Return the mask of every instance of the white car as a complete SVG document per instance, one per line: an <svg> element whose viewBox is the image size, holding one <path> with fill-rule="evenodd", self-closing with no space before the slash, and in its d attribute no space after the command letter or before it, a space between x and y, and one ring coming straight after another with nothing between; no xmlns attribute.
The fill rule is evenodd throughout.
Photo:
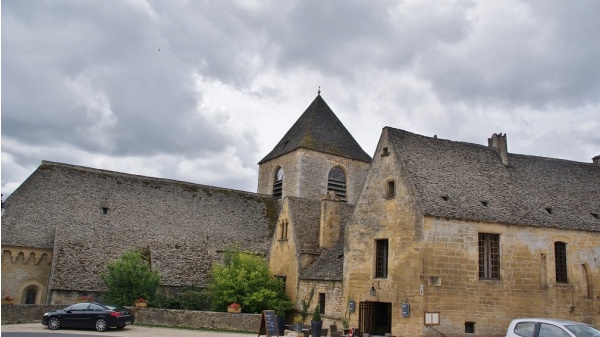
<svg viewBox="0 0 600 337"><path fill-rule="evenodd" d="M515 319L511 322L507 331L506 337L600 337L600 330L587 324L572 321L557 319L531 318L522 318L520 319Z"/></svg>

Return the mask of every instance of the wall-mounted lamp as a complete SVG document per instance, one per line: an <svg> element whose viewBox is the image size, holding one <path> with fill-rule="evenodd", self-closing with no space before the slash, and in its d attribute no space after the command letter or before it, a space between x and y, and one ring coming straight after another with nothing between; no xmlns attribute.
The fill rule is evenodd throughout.
<svg viewBox="0 0 600 337"><path fill-rule="evenodd" d="M374 286L372 286L369 293L370 293L370 296L376 296L376 288L375 290Z"/></svg>

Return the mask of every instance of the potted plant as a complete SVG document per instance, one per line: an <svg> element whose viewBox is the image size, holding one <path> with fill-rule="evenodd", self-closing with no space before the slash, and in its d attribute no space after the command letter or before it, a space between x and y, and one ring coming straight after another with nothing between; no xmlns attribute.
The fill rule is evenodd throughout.
<svg viewBox="0 0 600 337"><path fill-rule="evenodd" d="M298 333L302 332L303 326L303 322L301 316L296 316L294 320L294 331Z"/></svg>
<svg viewBox="0 0 600 337"><path fill-rule="evenodd" d="M94 302L94 298L90 296L85 296L85 295L83 296L79 296L76 301L77 303L90 302Z"/></svg>
<svg viewBox="0 0 600 337"><path fill-rule="evenodd" d="M9 295L6 295L2 300L2 304L13 305L15 300L15 298Z"/></svg>
<svg viewBox="0 0 600 337"><path fill-rule="evenodd" d="M233 302L227 307L227 311L230 313L240 313L241 311L241 307L239 303Z"/></svg>
<svg viewBox="0 0 600 337"><path fill-rule="evenodd" d="M348 298L344 315L342 319L342 323L343 331L344 335L348 335L349 331L349 325L350 313L349 311L351 298Z"/></svg>
<svg viewBox="0 0 600 337"><path fill-rule="evenodd" d="M290 309L290 305L289 301L284 301L282 300L277 303L276 307L277 323L278 321L279 336L283 336L285 332L286 314L286 312Z"/></svg>
<svg viewBox="0 0 600 337"><path fill-rule="evenodd" d="M323 322L322 321L320 313L320 307L321 306L317 305L313 314L311 322L311 326L312 336L315 337L320 337L321 335Z"/></svg>
<svg viewBox="0 0 600 337"><path fill-rule="evenodd" d="M147 300L142 297L139 297L135 302L135 306L141 308L147 307L148 303Z"/></svg>

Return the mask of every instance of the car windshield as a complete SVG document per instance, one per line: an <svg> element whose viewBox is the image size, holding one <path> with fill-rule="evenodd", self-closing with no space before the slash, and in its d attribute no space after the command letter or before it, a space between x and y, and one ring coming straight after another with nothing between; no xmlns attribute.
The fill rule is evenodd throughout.
<svg viewBox="0 0 600 337"><path fill-rule="evenodd" d="M585 325L565 325L565 329L566 328L570 331L577 337L600 337L600 330L597 329L591 326Z"/></svg>

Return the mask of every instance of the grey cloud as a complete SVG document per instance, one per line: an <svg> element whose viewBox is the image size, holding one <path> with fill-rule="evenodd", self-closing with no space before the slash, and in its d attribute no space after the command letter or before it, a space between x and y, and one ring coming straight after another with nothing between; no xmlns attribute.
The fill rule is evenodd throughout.
<svg viewBox="0 0 600 337"><path fill-rule="evenodd" d="M600 31L600 23L596 18L596 13L600 12L600 3L591 1L583 1L576 4L560 2L520 2L528 9L521 14L527 18L503 16L504 21L489 24L494 18L476 17L473 24L477 26L470 37L456 44L443 45L426 53L420 62L419 73L433 84L436 91L448 102L455 100L505 105L507 109L513 106L527 105L539 108L554 105L578 106L589 103L598 103L600 96L600 68L592 66L600 57L600 46L597 42L596 32ZM495 13L485 13L491 17Z"/></svg>

